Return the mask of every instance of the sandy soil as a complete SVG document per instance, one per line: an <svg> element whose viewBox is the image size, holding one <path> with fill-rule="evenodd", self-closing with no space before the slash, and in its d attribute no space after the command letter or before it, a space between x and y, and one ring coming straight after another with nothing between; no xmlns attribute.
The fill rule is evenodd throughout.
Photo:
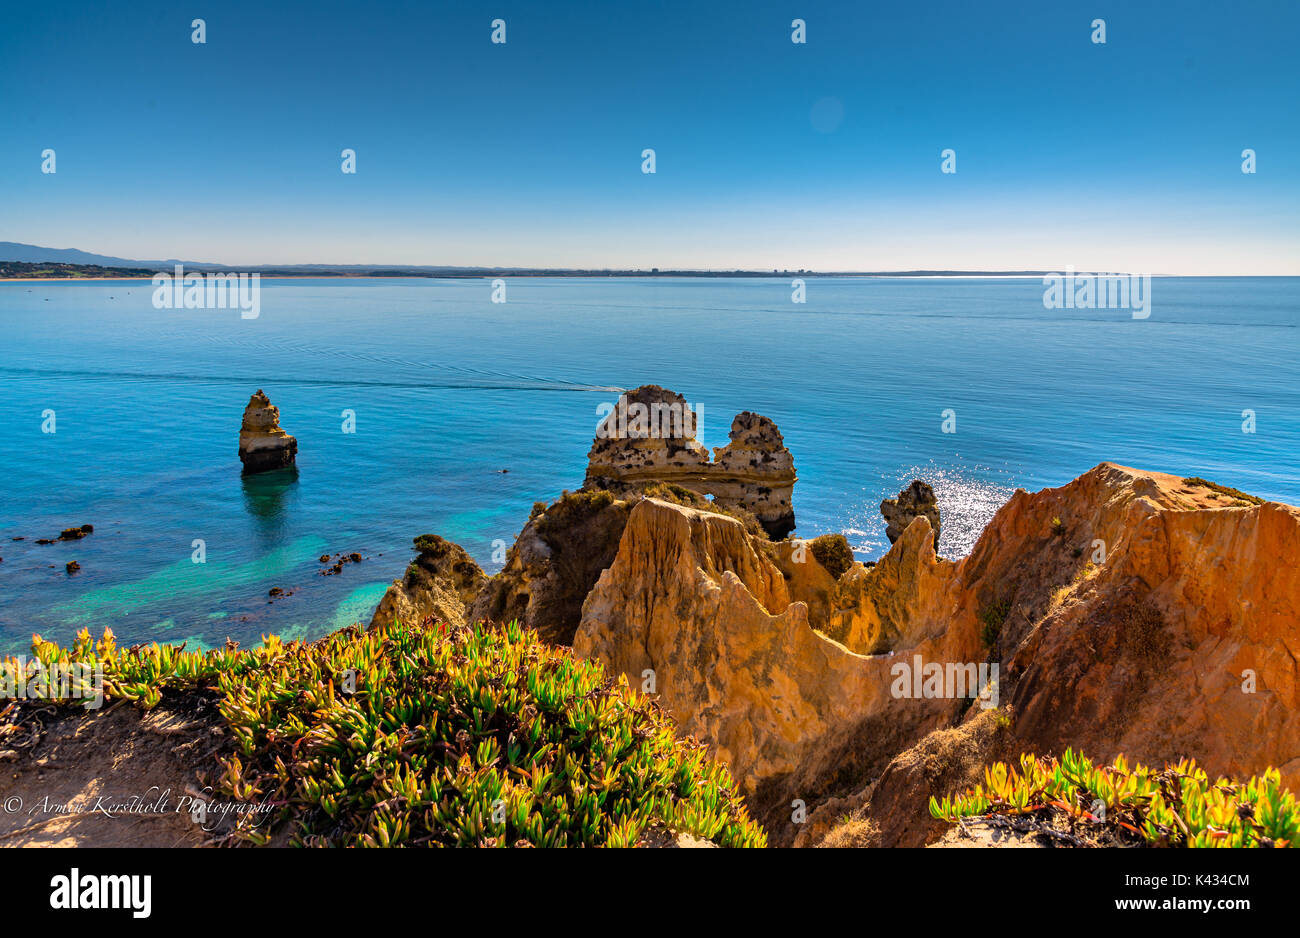
<svg viewBox="0 0 1300 938"><path fill-rule="evenodd" d="M198 767L214 765L216 755L230 745L213 702L189 701L183 710L159 708L145 713L127 704L96 714L47 708L24 728L44 728L37 743L28 749L22 745L26 740L10 737L5 744L17 746L0 754L0 846L106 846L110 847L199 846L212 839L191 816L186 798L201 794L207 780L199 777Z"/></svg>

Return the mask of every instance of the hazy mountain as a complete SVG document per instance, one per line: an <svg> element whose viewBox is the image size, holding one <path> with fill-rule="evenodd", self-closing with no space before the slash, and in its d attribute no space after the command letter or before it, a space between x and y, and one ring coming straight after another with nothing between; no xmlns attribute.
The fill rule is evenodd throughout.
<svg viewBox="0 0 1300 938"><path fill-rule="evenodd" d="M0 261L12 261L33 263L54 262L77 264L90 264L108 267L153 267L172 266L179 263L199 266L201 262L180 261L175 259L163 260L137 260L96 254L70 248L64 249L51 248L15 242L0 241Z"/></svg>

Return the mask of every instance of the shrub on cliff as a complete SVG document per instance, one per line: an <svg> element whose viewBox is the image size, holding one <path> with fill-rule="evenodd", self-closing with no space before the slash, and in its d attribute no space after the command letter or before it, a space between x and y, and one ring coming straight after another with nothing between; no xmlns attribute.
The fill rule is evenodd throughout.
<svg viewBox="0 0 1300 938"><path fill-rule="evenodd" d="M350 627L314 643L283 643L273 635L259 648L239 652L232 644L206 654L165 646L118 650L110 632L97 644L84 631L70 650L36 638L32 651L46 663L75 660L103 665L107 696L155 706L165 693L219 690L218 707L234 734L237 750L220 768L222 793L240 802L280 806L271 818L249 812L235 824L234 836L252 844L264 843L291 824L291 842L304 845L628 846L668 830L688 833L724 846L764 846L765 834L750 817L726 768L708 757L701 743L677 738L669 717L650 699L608 679L599 663L580 660L515 624L447 629L429 622L416 626Z"/></svg>
<svg viewBox="0 0 1300 938"><path fill-rule="evenodd" d="M447 577L447 584L465 600L472 598L487 580L482 570L462 547L435 534L426 534L415 537L413 543L417 556L407 567L405 579L408 586L415 586L428 575L421 572L428 571Z"/></svg>
<svg viewBox="0 0 1300 938"><path fill-rule="evenodd" d="M536 527L539 536L548 541L556 535L597 515L616 502L614 495L605 490L596 490L571 492L566 490L557 500L539 514L535 504L532 517L537 518Z"/></svg>
<svg viewBox="0 0 1300 938"><path fill-rule="evenodd" d="M1300 806L1294 794L1282 787L1280 774L1275 768L1242 782L1221 778L1214 782L1191 759L1157 770L1136 763L1131 769L1122 755L1110 766L1099 766L1068 749L1059 761L1022 754L1019 770L1000 762L985 769L985 782L957 797L931 798L929 805L932 817L952 822L976 816L1008 816L1046 825L1063 824L1070 832L1094 840L1103 832L1118 842L1164 846L1215 847L1288 847L1300 842Z"/></svg>
<svg viewBox="0 0 1300 938"><path fill-rule="evenodd" d="M853 566L854 560L853 554L846 537L842 534L827 534L811 540L810 547L814 558L836 580Z"/></svg>
<svg viewBox="0 0 1300 938"><path fill-rule="evenodd" d="M1242 502L1247 505L1257 505L1264 504L1264 499L1231 487L1210 481L1201 477L1187 477L1182 480L1187 486L1197 486L1206 488L1228 498Z"/></svg>
<svg viewBox="0 0 1300 938"><path fill-rule="evenodd" d="M979 611L978 616L981 627L980 635L981 641L985 647L993 648L1000 636L1002 628L1011 612L1011 604L1009 600L1003 600L983 606Z"/></svg>

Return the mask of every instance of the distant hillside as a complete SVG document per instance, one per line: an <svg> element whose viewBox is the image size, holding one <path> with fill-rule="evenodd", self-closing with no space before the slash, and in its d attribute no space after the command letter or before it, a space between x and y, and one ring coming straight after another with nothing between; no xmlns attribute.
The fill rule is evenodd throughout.
<svg viewBox="0 0 1300 938"><path fill-rule="evenodd" d="M151 270L172 266L182 262L188 266L195 262L183 262L175 259L146 261L101 255L70 248L66 249L51 248L16 242L0 241L0 261L12 261L30 263L52 262L79 265L95 265L103 267L147 267Z"/></svg>

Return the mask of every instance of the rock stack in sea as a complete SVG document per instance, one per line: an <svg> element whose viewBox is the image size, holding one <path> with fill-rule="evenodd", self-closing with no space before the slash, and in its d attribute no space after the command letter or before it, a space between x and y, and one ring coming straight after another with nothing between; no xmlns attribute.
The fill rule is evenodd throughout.
<svg viewBox="0 0 1300 938"><path fill-rule="evenodd" d="M297 439L284 431L279 424L279 409L271 404L263 390L259 389L251 398L244 412L239 441L239 456L245 475L294 467L297 449Z"/></svg>
<svg viewBox="0 0 1300 938"><path fill-rule="evenodd" d="M940 513L935 494L931 486L920 480L913 480L896 498L886 499L880 504L880 510L887 523L886 534L891 544L897 541L916 517L923 516L929 521L933 536L934 545L937 552L940 538Z"/></svg>
<svg viewBox="0 0 1300 938"><path fill-rule="evenodd" d="M792 492L796 476L792 458L775 423L766 417L746 410L733 419L727 446L715 448L714 468L709 490L718 506L743 508L754 514L770 536L776 539L783 538L796 528L792 502Z"/></svg>
<svg viewBox="0 0 1300 938"><path fill-rule="evenodd" d="M796 527L791 497L796 475L792 458L774 421L749 411L733 418L728 446L715 448L715 459L711 461L707 450L695 437L698 416L681 395L656 385L645 385L622 395L613 411L601 423L589 454L584 490L602 489L621 494L659 484L677 485L701 495L711 495L720 507L743 509L753 514L771 538L784 538Z"/></svg>

